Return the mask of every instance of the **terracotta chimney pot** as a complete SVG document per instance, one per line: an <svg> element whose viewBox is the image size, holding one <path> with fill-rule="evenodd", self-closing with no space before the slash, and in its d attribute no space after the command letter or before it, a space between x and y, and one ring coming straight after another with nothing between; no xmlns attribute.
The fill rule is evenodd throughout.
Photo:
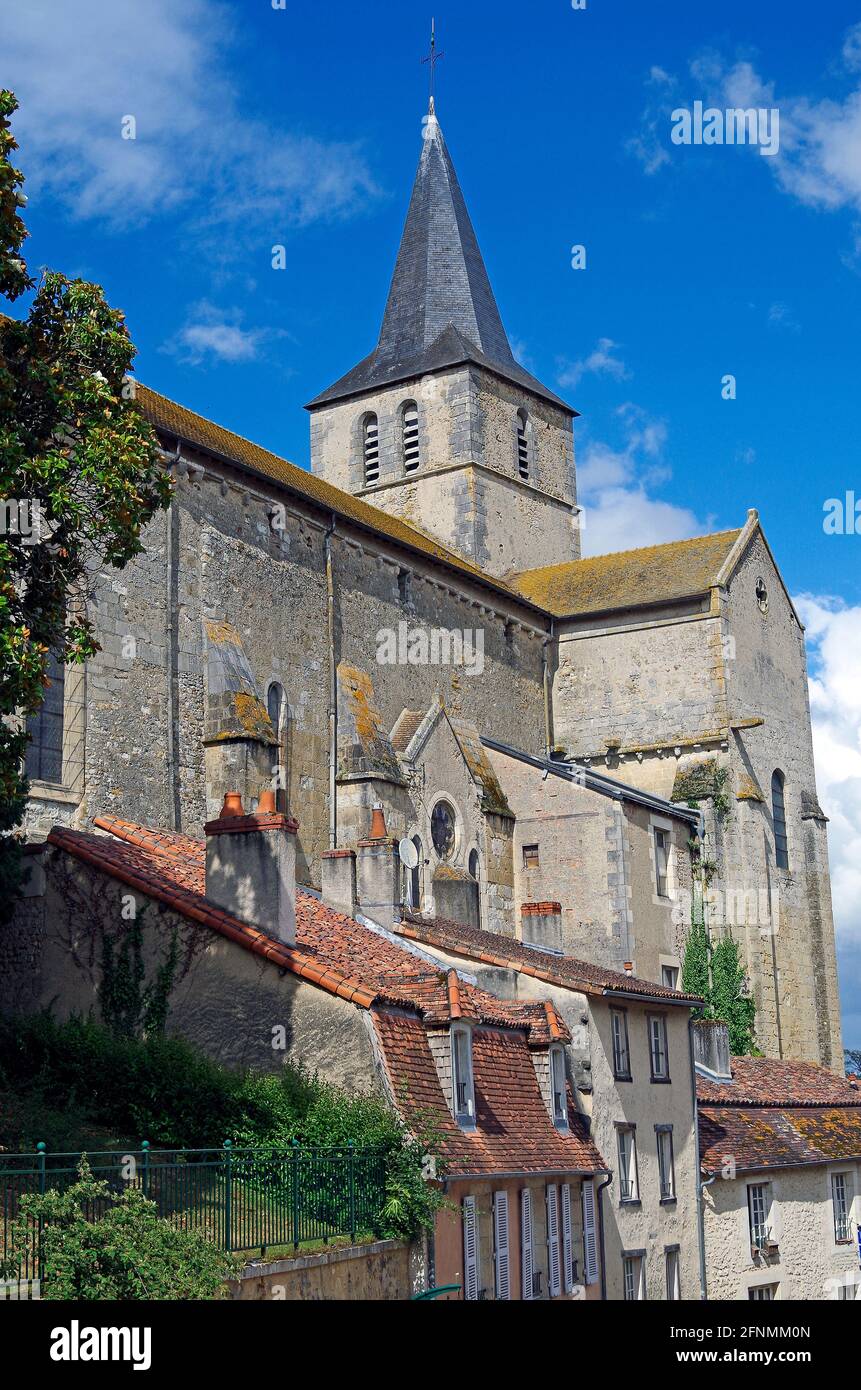
<svg viewBox="0 0 861 1390"><path fill-rule="evenodd" d="M260 796L257 810L257 814L261 815L276 814L276 802L274 790L266 790Z"/></svg>
<svg viewBox="0 0 861 1390"><path fill-rule="evenodd" d="M220 819L243 816L245 814L242 801L241 794L237 792L229 792L225 796L223 805L220 814Z"/></svg>
<svg viewBox="0 0 861 1390"><path fill-rule="evenodd" d="M387 831L384 814L384 810L381 803L377 803L373 806L370 836L370 840L384 840L387 835Z"/></svg>

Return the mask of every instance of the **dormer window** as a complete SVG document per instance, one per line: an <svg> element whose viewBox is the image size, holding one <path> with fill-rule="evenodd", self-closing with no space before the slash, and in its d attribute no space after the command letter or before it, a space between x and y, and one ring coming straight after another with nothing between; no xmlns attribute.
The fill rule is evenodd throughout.
<svg viewBox="0 0 861 1390"><path fill-rule="evenodd" d="M415 472L420 466L419 418L418 409L416 402L407 402L402 409L402 431L403 465L405 474Z"/></svg>
<svg viewBox="0 0 861 1390"><path fill-rule="evenodd" d="M362 434L363 438L364 481L367 487L375 484L379 481L380 468L379 445L379 429L378 418L374 413L365 417Z"/></svg>
<svg viewBox="0 0 861 1390"><path fill-rule="evenodd" d="M531 428L526 410L521 409L517 415L517 455L519 475L524 480L529 480L531 460Z"/></svg>
<svg viewBox="0 0 861 1390"><path fill-rule="evenodd" d="M472 1038L469 1026L459 1025L451 1028L452 1080L452 1102L455 1119L462 1127L472 1127L475 1123L475 1111L472 1056Z"/></svg>
<svg viewBox="0 0 861 1390"><path fill-rule="evenodd" d="M550 1071L552 1114L555 1125L559 1128L567 1128L568 1122L566 1074L564 1052L561 1046L553 1046L550 1050Z"/></svg>

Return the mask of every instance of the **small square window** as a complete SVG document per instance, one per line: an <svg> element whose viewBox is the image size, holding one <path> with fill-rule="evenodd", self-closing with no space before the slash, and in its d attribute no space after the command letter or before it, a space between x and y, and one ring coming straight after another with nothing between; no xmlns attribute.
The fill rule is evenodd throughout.
<svg viewBox="0 0 861 1390"><path fill-rule="evenodd" d="M662 985L666 988L674 990L678 990L679 974L679 967L665 965L661 967L662 981Z"/></svg>
<svg viewBox="0 0 861 1390"><path fill-rule="evenodd" d="M539 846L536 844L523 846L523 866L525 870L538 869L540 865L539 856Z"/></svg>

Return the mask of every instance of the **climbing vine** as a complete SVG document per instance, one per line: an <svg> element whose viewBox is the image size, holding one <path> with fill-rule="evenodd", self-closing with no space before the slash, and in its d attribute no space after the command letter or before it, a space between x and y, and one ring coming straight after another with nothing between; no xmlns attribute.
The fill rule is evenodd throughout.
<svg viewBox="0 0 861 1390"><path fill-rule="evenodd" d="M102 1018L107 1028L117 1036L135 1038L162 1034L165 1027L169 998L175 980L179 958L178 935L176 928L172 932L165 959L161 962L151 980L147 983L143 954L142 912L137 915L117 943L113 935L101 929L101 981L98 992Z"/></svg>

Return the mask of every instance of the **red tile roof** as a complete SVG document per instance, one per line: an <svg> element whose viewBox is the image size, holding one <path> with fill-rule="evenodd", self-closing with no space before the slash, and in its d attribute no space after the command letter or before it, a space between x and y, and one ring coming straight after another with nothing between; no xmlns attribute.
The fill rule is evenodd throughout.
<svg viewBox="0 0 861 1390"><path fill-rule="evenodd" d="M861 1107L861 1089L853 1088L848 1081L819 1066L810 1063L750 1057L733 1057L731 1063L733 1081L722 1083L697 1075L697 1094L701 1103L737 1106L747 1105L766 1106L844 1105Z"/></svg>
<svg viewBox="0 0 861 1390"><path fill-rule="evenodd" d="M395 930L404 937L482 963L512 970L592 996L601 996L610 991L694 1004L700 1002L697 997L672 990L658 984L575 959L532 948L514 939L440 918L428 919L409 913Z"/></svg>
<svg viewBox="0 0 861 1390"><path fill-rule="evenodd" d="M313 894L299 888L296 901L297 937L295 946L288 946L223 911L205 898L205 842L177 833L143 827L114 817L97 817L94 824L112 837L56 828L49 836L49 842L144 894L164 903L191 920L201 923L306 980L365 1008L381 1001L417 1010L429 1025L447 1025L454 1016L524 1031L531 1046L547 1047L552 1034L543 1005L502 1001L415 955L395 941L326 906Z"/></svg>
<svg viewBox="0 0 861 1390"><path fill-rule="evenodd" d="M532 1061L522 1034L481 1027L473 1029L473 1071L477 1121L473 1131L462 1130L454 1120L445 1100L425 1029L416 1017L382 1009L374 1011L374 1022L393 1097L407 1124L419 1134L431 1129L438 1140L448 1176L511 1173L598 1173L607 1168L569 1094L570 1132L561 1134L553 1125L541 1094Z"/></svg>
<svg viewBox="0 0 861 1390"><path fill-rule="evenodd" d="M799 1165L861 1160L861 1091L822 1067L808 1063L761 1058L741 1057L731 1059L732 1082L719 1083L698 1075L697 1082L701 1163L706 1172L720 1172L731 1158L737 1171L762 1171Z"/></svg>

